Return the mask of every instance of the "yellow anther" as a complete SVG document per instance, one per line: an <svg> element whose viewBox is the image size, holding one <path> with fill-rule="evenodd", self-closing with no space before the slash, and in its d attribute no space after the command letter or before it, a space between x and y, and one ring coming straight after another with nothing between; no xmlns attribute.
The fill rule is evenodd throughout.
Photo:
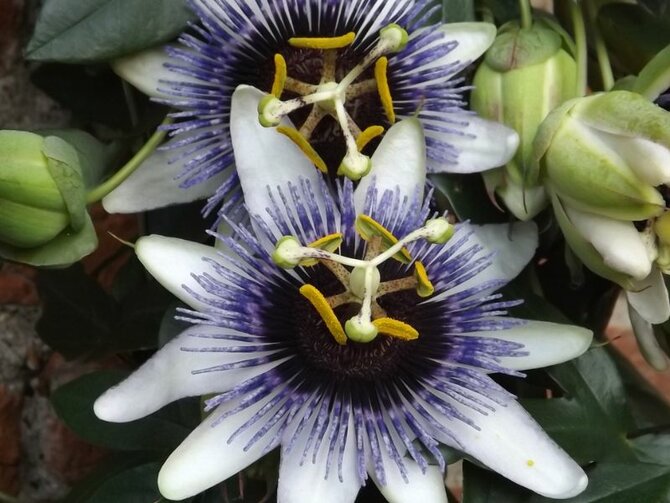
<svg viewBox="0 0 670 503"><path fill-rule="evenodd" d="M399 339L408 341L417 339L419 335L418 331L408 324L391 318L379 318L372 321L372 322L377 328L380 333Z"/></svg>
<svg viewBox="0 0 670 503"><path fill-rule="evenodd" d="M434 292L434 287L432 283L428 277L426 270L424 266L419 260L415 262L414 278L417 282L416 290L418 295L423 298L431 296Z"/></svg>
<svg viewBox="0 0 670 503"><path fill-rule="evenodd" d="M396 119L393 104L393 102L387 76L388 58L384 56L378 59L375 65L374 73L377 84L377 88L380 99L386 115L390 123L394 124Z"/></svg>
<svg viewBox="0 0 670 503"><path fill-rule="evenodd" d="M297 48L316 49L326 50L327 49L338 49L346 47L352 44L355 39L356 35L354 32L350 32L344 35L336 37L293 37L288 40L290 45Z"/></svg>
<svg viewBox="0 0 670 503"><path fill-rule="evenodd" d="M296 129L288 126L278 126L277 131L283 134L293 141L308 158L321 172L326 173L328 172L327 166L323 160L310 144L306 138Z"/></svg>
<svg viewBox="0 0 670 503"><path fill-rule="evenodd" d="M340 233L334 233L323 237L307 245L307 247L321 249L330 252L335 252L340 246L343 240L343 235ZM305 259L300 262L300 265L309 267L317 264L319 259Z"/></svg>
<svg viewBox="0 0 670 503"><path fill-rule="evenodd" d="M370 141L384 133L384 127L376 125L367 128L357 137L356 141L356 145L359 151L362 151L363 149Z"/></svg>
<svg viewBox="0 0 670 503"><path fill-rule="evenodd" d="M287 65L284 57L278 53L274 55L275 71L274 79L272 87L271 94L278 98L280 98L285 86L287 75Z"/></svg>
<svg viewBox="0 0 670 503"><path fill-rule="evenodd" d="M305 284L299 290L301 294L311 303L323 320L327 328L338 344L345 345L347 341L347 337L341 324L327 300L319 290L310 284Z"/></svg>
<svg viewBox="0 0 670 503"><path fill-rule="evenodd" d="M357 217L355 224L355 227L360 236L367 241L376 236L381 237L381 249L386 250L396 244L398 240L393 234L380 224L367 215L362 214ZM400 251L393 256L393 258L403 263L409 263L411 260L411 256L408 250L404 246Z"/></svg>

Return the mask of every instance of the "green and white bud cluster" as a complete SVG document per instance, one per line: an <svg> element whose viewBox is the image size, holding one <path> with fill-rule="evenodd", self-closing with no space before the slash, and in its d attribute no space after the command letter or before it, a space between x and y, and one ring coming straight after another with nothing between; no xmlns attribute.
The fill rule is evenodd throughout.
<svg viewBox="0 0 670 503"><path fill-rule="evenodd" d="M543 187L538 184L529 184L526 175L529 169L533 141L538 128L545 117L556 107L565 101L576 96L576 64L573 54L573 43L564 32L545 19L537 19L530 27L523 27L516 21L508 23L500 28L496 39L476 73L473 81L474 89L471 96L471 107L481 115L503 123L517 131L520 138L520 145L514 157L502 168L498 168L484 172L484 179L490 195L497 194L516 217L522 220L529 220L547 206L547 198Z"/></svg>
<svg viewBox="0 0 670 503"><path fill-rule="evenodd" d="M665 186L670 183L670 114L637 93L626 91L613 91L571 100L551 113L540 129L533 150L534 168L530 173L531 181L542 180L552 200L555 213L568 242L584 263L597 273L630 289L634 283L648 277L655 262L664 272L670 272L670 262L664 259L667 255Z"/></svg>
<svg viewBox="0 0 670 503"><path fill-rule="evenodd" d="M64 265L75 261L94 250L97 242L86 208L86 193L78 154L74 147L60 137L39 135L31 132L5 130L0 132L0 257L35 265Z"/></svg>

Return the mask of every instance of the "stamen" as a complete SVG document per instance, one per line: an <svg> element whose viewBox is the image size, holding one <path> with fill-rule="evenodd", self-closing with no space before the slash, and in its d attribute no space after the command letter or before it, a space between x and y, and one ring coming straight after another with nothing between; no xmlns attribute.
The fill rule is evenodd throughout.
<svg viewBox="0 0 670 503"><path fill-rule="evenodd" d="M295 128L286 126L278 126L277 131L286 136L295 144L316 167L320 171L327 174L328 170L326 164L304 136Z"/></svg>
<svg viewBox="0 0 670 503"><path fill-rule="evenodd" d="M332 252L336 251L341 245L343 241L343 234L338 232L327 235L314 241L308 245L309 247L322 249L327 251Z"/></svg>
<svg viewBox="0 0 670 503"><path fill-rule="evenodd" d="M277 98L280 98L284 88L287 76L287 66L286 62L284 58L281 54L277 53L274 57L275 69L275 73L271 93L273 95Z"/></svg>
<svg viewBox="0 0 670 503"><path fill-rule="evenodd" d="M323 50L328 49L338 49L346 47L352 44L356 36L355 32L350 32L344 35L335 37L293 37L288 40L289 44L293 47L311 49L319 49Z"/></svg>
<svg viewBox="0 0 670 503"><path fill-rule="evenodd" d="M367 128L356 138L356 144L359 151L362 151L369 142L384 133L384 128L381 126L375 125Z"/></svg>
<svg viewBox="0 0 670 503"><path fill-rule="evenodd" d="M407 341L417 339L420 333L410 325L398 320L390 318L379 318L372 321L380 333L396 338Z"/></svg>
<svg viewBox="0 0 670 503"><path fill-rule="evenodd" d="M316 127L324 117L328 115L328 114L323 108L314 106L311 111L309 115L300 128L300 132L302 136L308 139L310 138L312 133Z"/></svg>
<svg viewBox="0 0 670 503"><path fill-rule="evenodd" d="M408 38L407 32L397 24L390 24L380 31L380 37L377 43L370 52L366 54L362 61L352 69L349 73L340 83L345 89L355 80L376 60L384 55L402 50L406 45Z"/></svg>
<svg viewBox="0 0 670 503"><path fill-rule="evenodd" d="M387 250L397 243L398 239L388 230L369 216L362 214L357 217L355 224L355 229L364 240L369 241L376 236L381 237L381 245L383 250ZM409 252L406 248L402 248L397 255L392 256L394 259L407 264L411 262L411 256Z"/></svg>
<svg viewBox="0 0 670 503"><path fill-rule="evenodd" d="M390 123L394 124L396 120L390 88L388 83L387 74L388 60L386 57L382 57L376 62L374 70L378 93L386 115Z"/></svg>
<svg viewBox="0 0 670 503"><path fill-rule="evenodd" d="M431 296L435 291L434 287L432 283L428 277L426 270L422 262L416 261L415 263L414 278L417 282L416 290L418 295L423 298Z"/></svg>
<svg viewBox="0 0 670 503"><path fill-rule="evenodd" d="M308 141L315 128L326 115L334 117L341 128L346 144L346 152L336 172L356 181L368 174L372 166L370 158L360 152L370 140L383 133L381 126L374 126L363 132L347 112L344 105L347 99L353 99L365 93L378 91L386 115L391 123L395 122L392 99L386 74L388 61L385 55L403 49L408 41L407 31L395 24L390 24L381 30L377 42L358 65L354 66L340 82L336 82L337 66L337 50L352 45L357 35L353 32L334 37L291 37L288 42L292 47L322 51L321 79L318 85L306 83L288 76L286 61L281 54L275 54L275 72L271 95L261 100L258 109L260 123L266 127L277 127L283 117L305 106L314 105L300 129L284 129L280 132L289 137L321 171L327 172L327 166ZM375 61L375 79L369 79L354 86L353 82ZM284 101L279 100L284 90L296 93L299 97Z"/></svg>
<svg viewBox="0 0 670 503"><path fill-rule="evenodd" d="M336 251L340 246L343 240L343 237L341 233L333 233L317 240L307 245L307 247L321 249L330 252ZM301 261L300 260L300 265L309 267L317 264L319 259L306 259Z"/></svg>
<svg viewBox="0 0 670 503"><path fill-rule="evenodd" d="M330 306L327 300L319 290L310 284L304 284L299 290L300 294L304 296L312 305L316 310L323 320L327 328L338 344L342 345L346 345L347 341L347 337L338 319L333 310Z"/></svg>
<svg viewBox="0 0 670 503"><path fill-rule="evenodd" d="M328 260L322 260L321 264L328 268L333 275L340 281L344 287L348 289L350 281L350 272L341 264Z"/></svg>
<svg viewBox="0 0 670 503"><path fill-rule="evenodd" d="M356 141L350 129L348 122L348 115L340 98L335 100L336 115L346 141L347 152L340 165L337 174L344 175L355 181L368 174L371 168L371 161L369 157L359 152Z"/></svg>

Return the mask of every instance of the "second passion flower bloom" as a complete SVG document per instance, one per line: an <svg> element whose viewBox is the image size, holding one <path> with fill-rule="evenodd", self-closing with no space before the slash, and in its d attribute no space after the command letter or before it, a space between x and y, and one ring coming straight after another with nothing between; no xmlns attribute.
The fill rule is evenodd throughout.
<svg viewBox="0 0 670 503"><path fill-rule="evenodd" d="M588 348L593 334L579 327L505 317L506 308L518 303L504 301L494 291L521 270L538 243L534 223L479 227L462 225L454 232L446 220L432 215L424 198L425 146L421 125L414 118L392 126L374 154L372 173L356 187L347 179L334 198L318 172L303 169L308 162L291 141L259 126L253 113L245 121L233 121L233 141L251 227L235 226L237 238L224 238L221 250L172 238L149 236L137 241L136 252L151 274L193 309L187 314L194 323L126 380L97 399L95 413L107 421L126 422L148 415L170 402L186 396L213 395L207 402L208 418L170 455L159 475L158 485L164 497L178 500L192 496L237 473L275 447L281 447L278 500L283 503L320 502L352 503L368 475L390 502L448 502L443 479L445 461L438 448L441 443L460 449L512 480L550 498L568 498L583 491L587 475L540 428L511 395L489 378L491 372L519 375L519 371L555 364L577 356Z"/></svg>
<svg viewBox="0 0 670 503"><path fill-rule="evenodd" d="M253 86L269 95L261 107L261 120L274 127L282 116L289 117L276 130L294 140L318 169L357 178L368 172L370 156L384 131L398 119L416 115L425 127L429 172L476 172L502 165L513 156L519 141L514 131L464 110L463 92L469 89L460 73L492 44L496 31L494 25L483 23L428 24L441 7L441 2L422 0L354 0L339 3L329 0L249 1L233 0L194 0L189 2L201 21L181 36L178 44L122 58L113 64L118 74L142 90L177 109L167 145L147 160L126 182L104 200L105 207L111 212L129 212L210 197L210 208L216 208L225 197L239 194L230 135L229 119L233 91L241 84Z"/></svg>

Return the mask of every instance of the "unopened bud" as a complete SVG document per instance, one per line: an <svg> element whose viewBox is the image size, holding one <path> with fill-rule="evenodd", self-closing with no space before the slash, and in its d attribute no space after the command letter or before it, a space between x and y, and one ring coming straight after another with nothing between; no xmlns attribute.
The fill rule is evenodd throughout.
<svg viewBox="0 0 670 503"><path fill-rule="evenodd" d="M514 157L505 167L492 170L500 174L486 174L485 179L490 192L496 192L502 199L510 211L519 219L529 220L546 206L547 200L536 181L530 182L525 174L529 171L533 140L542 121L551 110L566 100L576 96L576 63L560 35L542 20L537 20L530 28L521 28L518 23L509 23L503 27L476 73L473 81L474 87L471 97L471 107L482 116L502 123L516 130L520 137L520 145ZM534 190L532 196L527 193Z"/></svg>

